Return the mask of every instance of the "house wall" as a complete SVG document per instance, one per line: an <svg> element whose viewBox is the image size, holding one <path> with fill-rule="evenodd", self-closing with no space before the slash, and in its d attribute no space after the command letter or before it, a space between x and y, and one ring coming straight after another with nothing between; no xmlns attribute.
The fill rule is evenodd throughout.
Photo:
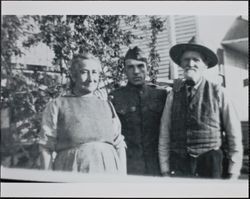
<svg viewBox="0 0 250 199"><path fill-rule="evenodd" d="M248 121L249 117L248 116L249 112L248 108L249 106L248 85L244 87L244 79L248 79L248 56L227 48L224 48L225 64L224 63L225 77L225 85L234 104L239 114L241 121Z"/></svg>
<svg viewBox="0 0 250 199"><path fill-rule="evenodd" d="M174 29L173 34L175 34L175 41L177 44L180 43L185 43L189 41L193 36L199 37L198 26L198 21L196 16L179 15L175 15L177 16L174 16L174 24L172 28ZM177 66L178 70L178 77L183 77L183 69L180 67L175 64L175 68ZM173 62L172 63L173 65Z"/></svg>

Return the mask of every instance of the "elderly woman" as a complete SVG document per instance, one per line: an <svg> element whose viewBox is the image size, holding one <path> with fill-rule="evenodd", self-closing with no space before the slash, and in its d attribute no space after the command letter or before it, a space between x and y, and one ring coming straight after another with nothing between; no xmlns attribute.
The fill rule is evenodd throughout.
<svg viewBox="0 0 250 199"><path fill-rule="evenodd" d="M86 173L117 173L126 174L126 162L125 143L121 131L121 125L112 104L108 101L97 97L94 93L98 87L101 65L99 61L92 55L86 53L75 56L72 61L70 70L72 82L72 91L69 95L62 96L48 103L44 111L42 121L42 127L40 135L41 156L42 168L47 169L70 171L76 171ZM54 161L52 161L52 152L57 152Z"/></svg>

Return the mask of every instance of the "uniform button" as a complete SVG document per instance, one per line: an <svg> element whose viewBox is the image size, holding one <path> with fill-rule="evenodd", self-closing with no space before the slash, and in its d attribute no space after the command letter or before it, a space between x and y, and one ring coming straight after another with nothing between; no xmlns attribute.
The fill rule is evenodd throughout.
<svg viewBox="0 0 250 199"><path fill-rule="evenodd" d="M123 114L125 113L125 110L124 111L123 109L119 111Z"/></svg>
<svg viewBox="0 0 250 199"><path fill-rule="evenodd" d="M141 96L143 93L143 91L138 92L140 93Z"/></svg>
<svg viewBox="0 0 250 199"><path fill-rule="evenodd" d="M131 106L133 107L130 107L130 111L135 112L136 111L136 107L135 106Z"/></svg>

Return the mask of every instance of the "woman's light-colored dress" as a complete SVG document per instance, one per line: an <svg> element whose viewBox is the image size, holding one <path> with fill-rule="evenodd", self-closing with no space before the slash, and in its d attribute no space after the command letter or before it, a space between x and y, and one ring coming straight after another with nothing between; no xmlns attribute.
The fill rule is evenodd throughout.
<svg viewBox="0 0 250 199"><path fill-rule="evenodd" d="M50 151L55 151L57 154L53 163L53 170L75 171L87 173L124 173L124 166L120 160L118 150L126 146L122 135L120 122L113 108L112 104L93 95L87 95L79 97L72 95L67 95L58 98L48 103L43 113L42 126L40 136L40 143Z"/></svg>

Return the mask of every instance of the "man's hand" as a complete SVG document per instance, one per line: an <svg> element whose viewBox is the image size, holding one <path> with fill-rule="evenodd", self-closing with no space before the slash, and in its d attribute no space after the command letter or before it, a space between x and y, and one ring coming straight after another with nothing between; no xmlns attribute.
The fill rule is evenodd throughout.
<svg viewBox="0 0 250 199"><path fill-rule="evenodd" d="M160 174L164 177L170 176L169 172L163 172Z"/></svg>
<svg viewBox="0 0 250 199"><path fill-rule="evenodd" d="M235 174L228 174L228 178L226 179L233 180L237 180L239 177L239 175Z"/></svg>

